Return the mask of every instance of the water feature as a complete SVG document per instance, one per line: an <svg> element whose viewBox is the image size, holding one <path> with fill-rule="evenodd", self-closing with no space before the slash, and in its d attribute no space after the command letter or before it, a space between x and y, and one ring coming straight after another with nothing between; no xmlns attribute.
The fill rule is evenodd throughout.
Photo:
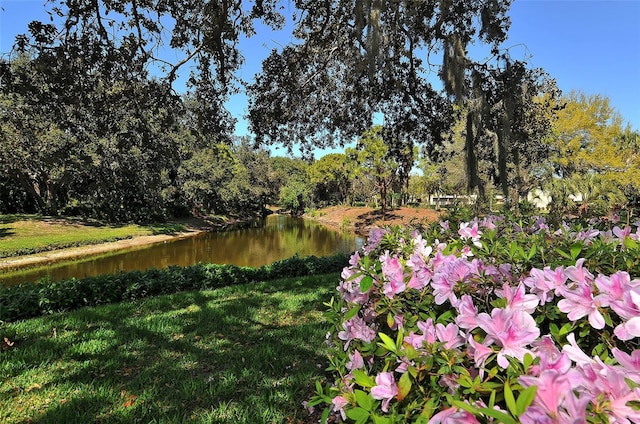
<svg viewBox="0 0 640 424"><path fill-rule="evenodd" d="M186 266L198 263L215 263L257 267L296 255L303 256L313 255L318 256L332 255L339 252L350 253L362 246L364 239L355 235L338 232L312 221L283 215L272 215L248 228L221 232L209 232L186 238L135 248L113 252L107 255L85 258L71 262L57 263L42 267L16 272L0 274L0 284L12 285L27 281L36 281L41 278L49 276L53 281L75 277L80 278L123 271L163 268L171 265Z"/></svg>

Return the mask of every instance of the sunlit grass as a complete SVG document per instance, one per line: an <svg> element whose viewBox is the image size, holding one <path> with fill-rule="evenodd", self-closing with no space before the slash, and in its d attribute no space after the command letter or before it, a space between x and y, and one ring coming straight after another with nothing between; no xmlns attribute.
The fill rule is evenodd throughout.
<svg viewBox="0 0 640 424"><path fill-rule="evenodd" d="M339 276L333 275L280 280L273 282L235 286L213 291L184 293L54 315L0 326L0 341L5 337L14 344L0 352L0 423L14 423L31 421L58 423L116 422L164 422L269 423L304 422L308 415L302 404L312 393L315 379L322 378L326 366L324 337L326 330L322 304L332 296Z"/></svg>
<svg viewBox="0 0 640 424"><path fill-rule="evenodd" d="M91 244L153 234L156 231L151 228L132 224L119 226L97 225L91 223L62 219L25 219L29 217L21 217L17 220L7 219L0 219L0 257L6 257L40 252L52 249Z"/></svg>

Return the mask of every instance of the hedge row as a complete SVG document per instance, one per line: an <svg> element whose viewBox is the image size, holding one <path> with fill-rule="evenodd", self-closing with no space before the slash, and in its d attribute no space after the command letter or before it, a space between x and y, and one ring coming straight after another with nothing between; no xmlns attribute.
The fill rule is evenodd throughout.
<svg viewBox="0 0 640 424"><path fill-rule="evenodd" d="M128 301L154 296L194 290L207 290L237 284L272 280L274 279L340 272L348 263L348 256L344 254L337 254L333 256L321 257L300 257L296 256L257 268L215 264L200 264L184 267L173 266L163 269L151 269L144 271L123 272L80 279L71 279L54 282L43 279L36 283L26 283L14 286L0 286L0 321L7 322L85 307Z"/></svg>

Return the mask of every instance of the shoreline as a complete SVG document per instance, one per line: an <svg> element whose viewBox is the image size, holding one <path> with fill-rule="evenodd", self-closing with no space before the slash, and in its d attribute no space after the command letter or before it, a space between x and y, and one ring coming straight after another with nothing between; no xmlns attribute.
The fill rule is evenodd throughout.
<svg viewBox="0 0 640 424"><path fill-rule="evenodd" d="M147 246L172 240L191 237L207 231L224 231L224 228L241 223L241 221L233 221L222 223L210 219L192 217L179 222L185 225L186 231L178 233L141 236L116 241L41 252L23 256L0 258L0 273L24 270L40 266L50 265L56 263L84 258L136 247ZM303 218L314 221L338 231L350 232L366 238L371 228L392 225L408 224L413 220L432 220L437 219L439 213L429 209L405 208L399 208L388 211L383 220L379 210L366 207L345 207L333 206L308 214L304 214Z"/></svg>
<svg viewBox="0 0 640 424"><path fill-rule="evenodd" d="M24 270L40 266L48 265L66 261L79 259L136 247L147 246L171 240L175 240L194 236L208 230L194 228L177 234L165 234L142 236L135 237L116 241L48 251L23 256L4 258L0 259L0 273L7 272Z"/></svg>

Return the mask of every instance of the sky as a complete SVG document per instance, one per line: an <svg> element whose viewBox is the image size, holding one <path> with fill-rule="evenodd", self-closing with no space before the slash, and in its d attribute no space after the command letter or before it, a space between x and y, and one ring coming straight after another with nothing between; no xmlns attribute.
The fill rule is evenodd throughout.
<svg viewBox="0 0 640 424"><path fill-rule="evenodd" d="M511 58L527 61L531 67L541 67L556 80L564 94L576 89L588 95L597 94L607 96L614 107L634 130L640 131L640 0L515 0L509 13L512 23L504 47L510 47ZM28 23L33 20L48 20L48 15L44 11L44 0L0 0L0 54L10 51L16 35L26 32ZM289 36L282 33L266 33L258 27L258 36L241 44L240 48L246 59L245 67L241 71L241 77L251 81L254 74L259 70L261 62L273 48L279 48L288 41ZM236 134L243 135L248 133L247 121L242 117L247 113L247 103L245 95L239 95L230 100L228 107L233 116L237 118Z"/></svg>

